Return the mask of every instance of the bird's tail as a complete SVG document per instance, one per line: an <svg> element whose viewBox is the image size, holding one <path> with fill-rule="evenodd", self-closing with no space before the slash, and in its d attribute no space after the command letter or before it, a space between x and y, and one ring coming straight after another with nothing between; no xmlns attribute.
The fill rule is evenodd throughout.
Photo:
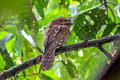
<svg viewBox="0 0 120 80"><path fill-rule="evenodd" d="M54 56L54 52L53 51L51 52L43 53L40 67L39 74L41 70L46 71L44 70L48 70L52 67L55 57Z"/></svg>

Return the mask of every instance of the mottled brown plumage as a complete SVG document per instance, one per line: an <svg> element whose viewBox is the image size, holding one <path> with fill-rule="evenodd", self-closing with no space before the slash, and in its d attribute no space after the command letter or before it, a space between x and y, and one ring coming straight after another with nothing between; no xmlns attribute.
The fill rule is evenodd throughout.
<svg viewBox="0 0 120 80"><path fill-rule="evenodd" d="M70 26L71 24L71 20L66 18L65 18L60 17L56 19L51 22L49 26L47 31L45 33L43 47L43 54L41 63L40 67L40 71L42 70L46 71L44 70L49 70L52 66L55 58L54 53L55 53L55 49L63 45L66 41L68 39Z"/></svg>

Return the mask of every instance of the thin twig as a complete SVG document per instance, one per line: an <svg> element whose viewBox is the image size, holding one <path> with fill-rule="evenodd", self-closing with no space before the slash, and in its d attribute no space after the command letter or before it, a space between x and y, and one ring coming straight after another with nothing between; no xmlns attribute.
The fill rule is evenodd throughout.
<svg viewBox="0 0 120 80"><path fill-rule="evenodd" d="M113 16L114 20L115 23L116 21L116 19L113 11L109 5L108 4L109 2L105 0L100 0L102 6L103 5L104 5L106 9L107 13L108 16L108 8L110 10Z"/></svg>
<svg viewBox="0 0 120 80"><path fill-rule="evenodd" d="M103 4L99 4L99 5L94 6L90 8L83 11L78 12L77 14L69 18L70 19L74 18L80 15L93 9L98 8L102 6L103 6Z"/></svg>
<svg viewBox="0 0 120 80"><path fill-rule="evenodd" d="M102 45L99 45L97 46L99 50L100 49L111 61L112 59L112 55L110 55L110 53L103 48Z"/></svg>

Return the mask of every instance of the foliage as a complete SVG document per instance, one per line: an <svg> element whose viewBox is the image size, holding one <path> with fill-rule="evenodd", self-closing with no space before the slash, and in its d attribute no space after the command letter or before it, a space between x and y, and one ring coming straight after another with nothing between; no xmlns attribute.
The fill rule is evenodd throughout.
<svg viewBox="0 0 120 80"><path fill-rule="evenodd" d="M108 3L108 4L111 9L106 10L105 6L100 6L100 2L96 0L1 0L0 3L0 62L1 60L0 68L0 72L2 72L12 67L20 64L29 59L39 55L41 53L33 47L38 46L42 49L42 45L44 36L44 32L50 22L54 19L60 16L65 17L73 17L74 15L73 21L73 25L71 28L70 36L68 40L64 45L68 45L80 42L83 40L88 39L94 39L105 36L116 34L120 32L120 16L119 7L120 0L106 0L112 4ZM39 74L38 75L39 69L39 65L32 66L32 67L27 69L16 76L19 80L94 80L103 68L107 60L107 57L96 48L91 47L93 48L88 48L72 52L70 52L67 54L63 54L56 57L54 64L51 70L47 71L43 71ZM112 49L109 47L115 47L110 44L105 44L104 48L112 53ZM114 15L112 13L113 11Z"/></svg>

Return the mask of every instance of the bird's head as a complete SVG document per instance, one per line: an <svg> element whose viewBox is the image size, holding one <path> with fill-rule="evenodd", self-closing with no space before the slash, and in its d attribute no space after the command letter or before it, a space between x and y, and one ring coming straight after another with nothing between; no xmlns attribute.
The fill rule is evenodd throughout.
<svg viewBox="0 0 120 80"><path fill-rule="evenodd" d="M67 18L60 17L52 21L52 24L55 25L68 25L68 26L72 25L72 21L71 20Z"/></svg>

